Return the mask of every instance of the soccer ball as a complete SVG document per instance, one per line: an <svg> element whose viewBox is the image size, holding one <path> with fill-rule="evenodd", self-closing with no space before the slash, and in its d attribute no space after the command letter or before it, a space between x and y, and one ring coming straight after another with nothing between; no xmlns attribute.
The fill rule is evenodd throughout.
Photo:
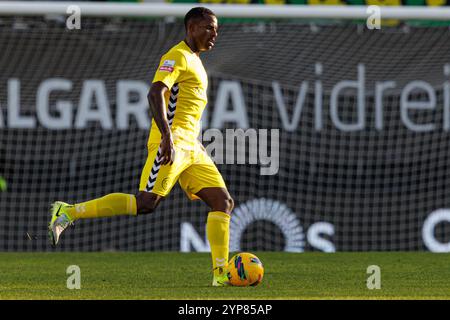
<svg viewBox="0 0 450 320"><path fill-rule="evenodd" d="M233 286L255 286L259 284L262 280L264 273L264 268L261 262L258 257L251 253L243 252L235 255L231 258L228 264L228 273L229 283Z"/></svg>

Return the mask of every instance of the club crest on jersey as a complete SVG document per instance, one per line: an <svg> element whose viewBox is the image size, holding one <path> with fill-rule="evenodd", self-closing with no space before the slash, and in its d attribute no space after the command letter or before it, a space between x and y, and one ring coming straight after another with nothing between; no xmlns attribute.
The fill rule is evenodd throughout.
<svg viewBox="0 0 450 320"><path fill-rule="evenodd" d="M172 72L174 69L175 61L173 60L165 60L161 66L160 66L159 70L162 71Z"/></svg>

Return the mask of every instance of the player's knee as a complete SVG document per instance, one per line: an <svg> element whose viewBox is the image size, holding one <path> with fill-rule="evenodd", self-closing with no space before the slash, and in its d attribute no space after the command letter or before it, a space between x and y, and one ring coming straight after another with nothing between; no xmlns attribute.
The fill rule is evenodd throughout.
<svg viewBox="0 0 450 320"><path fill-rule="evenodd" d="M149 214L154 212L159 203L160 199L156 196L152 194L148 193L141 192L136 195L136 200L137 214Z"/></svg>
<svg viewBox="0 0 450 320"><path fill-rule="evenodd" d="M231 213L234 208L234 201L231 197L228 199L229 205L229 212L231 215Z"/></svg>
<svg viewBox="0 0 450 320"><path fill-rule="evenodd" d="M155 203L145 203L141 205L137 211L138 214L149 214L154 212L157 206Z"/></svg>
<svg viewBox="0 0 450 320"><path fill-rule="evenodd" d="M230 197L226 197L223 201L223 206L224 210L223 211L231 215L232 211L234 208L234 200Z"/></svg>

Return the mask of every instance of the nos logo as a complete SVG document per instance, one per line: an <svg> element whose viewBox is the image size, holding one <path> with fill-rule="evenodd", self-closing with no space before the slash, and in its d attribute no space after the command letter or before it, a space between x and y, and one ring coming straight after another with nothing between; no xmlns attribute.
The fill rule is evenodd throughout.
<svg viewBox="0 0 450 320"><path fill-rule="evenodd" d="M234 210L230 222L230 252L237 252L241 251L241 239L247 227L256 221L261 220L270 221L280 229L283 235L285 242L284 251L291 252L303 252L305 245L305 234L297 216L293 211L284 204L275 200L264 198L260 198L247 201ZM306 239L311 247L326 252L335 252L335 246L331 241L323 237L323 235L331 237L334 235L334 225L327 222L316 222L309 227L306 234ZM199 252L210 252L209 244L206 238L204 240L198 234L194 227L188 222L181 223L181 232L180 251L189 253L192 249Z"/></svg>

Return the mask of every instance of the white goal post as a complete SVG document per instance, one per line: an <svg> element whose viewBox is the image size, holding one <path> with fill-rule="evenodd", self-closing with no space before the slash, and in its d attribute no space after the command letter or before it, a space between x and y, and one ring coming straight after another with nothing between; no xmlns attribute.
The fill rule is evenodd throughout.
<svg viewBox="0 0 450 320"><path fill-rule="evenodd" d="M296 18L339 19L366 19L369 15L371 6L325 6L319 5L315 6L305 5L259 5L255 4L241 5L210 4L146 3L115 3L93 2L64 2L54 1L50 2L30 1L0 1L0 15L33 15L66 14L69 6L78 6L83 16L102 17L106 16L139 17L151 16L156 17L164 17L168 16L183 17L190 8L201 5L209 8L221 17L248 18ZM399 6L380 6L381 19L390 19L439 20L450 20L450 7Z"/></svg>

